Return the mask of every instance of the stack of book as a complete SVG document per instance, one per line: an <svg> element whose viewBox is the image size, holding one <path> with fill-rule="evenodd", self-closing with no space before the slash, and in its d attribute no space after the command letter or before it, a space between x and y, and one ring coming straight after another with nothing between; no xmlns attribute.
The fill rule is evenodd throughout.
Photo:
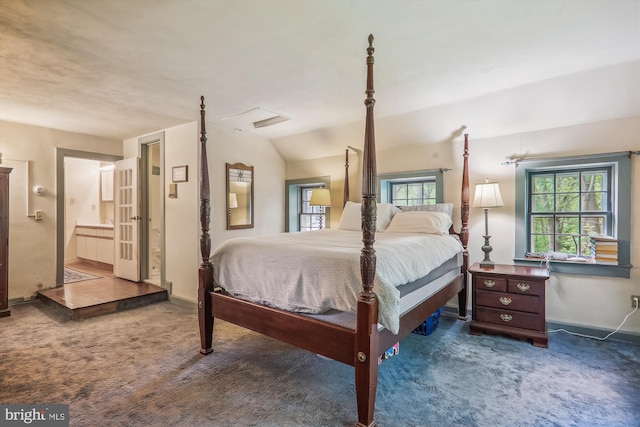
<svg viewBox="0 0 640 427"><path fill-rule="evenodd" d="M616 238L610 236L595 234L589 236L590 238L594 257L596 263L601 264L618 265L618 242Z"/></svg>

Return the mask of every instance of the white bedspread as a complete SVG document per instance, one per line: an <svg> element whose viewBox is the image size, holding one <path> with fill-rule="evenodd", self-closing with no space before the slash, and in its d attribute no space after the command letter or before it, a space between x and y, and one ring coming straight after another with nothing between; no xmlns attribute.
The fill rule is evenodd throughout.
<svg viewBox="0 0 640 427"><path fill-rule="evenodd" d="M355 313L358 297L361 291L360 254L363 245L361 232L325 229L311 232L287 233L259 237L237 238L227 240L212 253L216 284L237 297L291 311L310 313L321 313L331 309ZM424 276L462 250L460 242L453 237L427 234L413 235L402 233L377 233L374 245L377 259L377 266L374 288L379 300L379 323L396 334L399 328L399 292L397 286L412 282Z"/></svg>

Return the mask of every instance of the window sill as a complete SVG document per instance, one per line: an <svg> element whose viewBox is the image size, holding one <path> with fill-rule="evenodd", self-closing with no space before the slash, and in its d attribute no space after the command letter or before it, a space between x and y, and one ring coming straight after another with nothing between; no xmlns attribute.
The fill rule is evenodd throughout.
<svg viewBox="0 0 640 427"><path fill-rule="evenodd" d="M588 276L604 276L611 277L630 278L631 265L613 265L566 261L550 260L549 264L551 272L567 274L583 275ZM514 258L515 265L538 266L544 261L536 259L522 258Z"/></svg>

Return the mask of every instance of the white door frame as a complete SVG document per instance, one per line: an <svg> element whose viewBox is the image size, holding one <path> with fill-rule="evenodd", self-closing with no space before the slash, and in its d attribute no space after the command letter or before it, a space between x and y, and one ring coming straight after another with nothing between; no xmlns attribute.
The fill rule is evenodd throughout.
<svg viewBox="0 0 640 427"><path fill-rule="evenodd" d="M149 259L152 249L150 246L151 226L149 200L149 186L148 178L151 171L148 170L148 152L150 144L158 144L160 156L160 192L159 196L161 201L159 222L160 226L160 254L161 260L160 279L162 287L170 288L166 281L166 267L165 236L166 232L165 223L165 176L165 148L164 143L165 139L164 131L144 137L138 139L139 148L139 154L142 160L140 177L142 193L141 198L142 203L141 214L143 219L141 225L141 245L140 249L141 257L141 280L149 279Z"/></svg>

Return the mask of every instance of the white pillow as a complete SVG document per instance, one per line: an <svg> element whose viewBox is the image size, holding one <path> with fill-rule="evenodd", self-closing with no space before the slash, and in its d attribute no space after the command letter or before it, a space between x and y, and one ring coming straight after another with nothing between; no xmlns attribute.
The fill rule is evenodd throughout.
<svg viewBox="0 0 640 427"><path fill-rule="evenodd" d="M452 218L453 203L440 203L438 204L421 205L403 206L399 206L400 210L407 212L408 211L425 211L442 212L447 214Z"/></svg>
<svg viewBox="0 0 640 427"><path fill-rule="evenodd" d="M361 231L361 204L348 201L343 210L343 211L338 229L342 230ZM378 203L377 206L376 231L383 232L387 228L396 212L401 211L395 206L388 203Z"/></svg>
<svg viewBox="0 0 640 427"><path fill-rule="evenodd" d="M425 234L436 234L443 235L447 234L452 222L451 218L446 214L441 212L419 211L410 211L408 212L400 212L396 214L385 232L388 233L402 233Z"/></svg>
<svg viewBox="0 0 640 427"><path fill-rule="evenodd" d="M392 221L392 219L397 212L401 210L392 204L386 203L377 203L376 226L376 231L380 232L384 232Z"/></svg>
<svg viewBox="0 0 640 427"><path fill-rule="evenodd" d="M361 231L361 207L360 203L356 203L348 201L343 210L340 222L338 228L340 230Z"/></svg>

